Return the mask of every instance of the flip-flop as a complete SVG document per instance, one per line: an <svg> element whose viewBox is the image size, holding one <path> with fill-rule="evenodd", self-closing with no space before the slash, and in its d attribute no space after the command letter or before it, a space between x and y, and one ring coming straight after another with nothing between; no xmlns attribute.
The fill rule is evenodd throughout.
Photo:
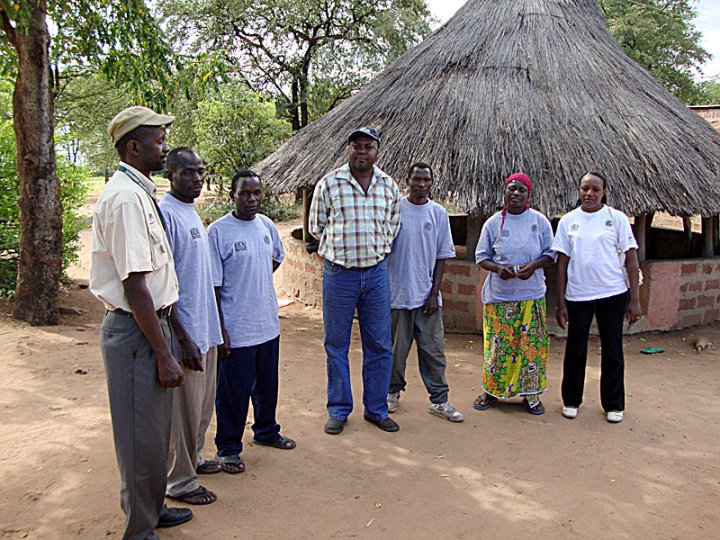
<svg viewBox="0 0 720 540"><path fill-rule="evenodd" d="M489 408L497 402L498 398L489 394L485 393L484 396L478 396L473 403L473 408L477 410L485 410Z"/></svg>
<svg viewBox="0 0 720 540"><path fill-rule="evenodd" d="M529 401L527 398L523 398L523 401L527 408L529 413L535 415L541 415L545 413L544 407L541 401L538 401L537 405L531 406Z"/></svg>
<svg viewBox="0 0 720 540"><path fill-rule="evenodd" d="M296 442L288 437L279 434L279 438L273 441L261 441L253 438L253 443L256 444L286 450L290 450L296 448Z"/></svg>
<svg viewBox="0 0 720 540"><path fill-rule="evenodd" d="M215 474L220 472L223 470L221 466L217 461L211 460L205 460L196 467L196 474Z"/></svg>
<svg viewBox="0 0 720 540"><path fill-rule="evenodd" d="M236 474L241 473L245 471L245 464L240 455L232 455L228 456L215 456L220 465L223 471L230 474Z"/></svg>
<svg viewBox="0 0 720 540"><path fill-rule="evenodd" d="M166 495L166 498L187 504L194 505L204 505L216 502L217 498L216 494L208 490L203 486L199 486L198 488L184 494L176 496Z"/></svg>

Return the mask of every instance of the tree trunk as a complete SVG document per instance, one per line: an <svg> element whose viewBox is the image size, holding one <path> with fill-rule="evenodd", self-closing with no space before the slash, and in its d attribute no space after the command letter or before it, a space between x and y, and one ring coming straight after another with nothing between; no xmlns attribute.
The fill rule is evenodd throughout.
<svg viewBox="0 0 720 540"><path fill-rule="evenodd" d="M46 22L47 0L28 2L30 13L26 27L18 26L16 34L18 69L13 98L14 116L14 128L17 142L18 198L20 230L20 238L17 287L13 315L34 325L58 324L58 296L62 265L62 211L59 182L56 177L54 143L54 117L51 74L49 59L49 34Z"/></svg>
<svg viewBox="0 0 720 540"><path fill-rule="evenodd" d="M299 111L298 102L299 98L298 93L299 95L298 83L297 78L293 78L291 85L292 102L290 105L290 113L292 128L293 132L300 131L298 130L302 127L300 123Z"/></svg>

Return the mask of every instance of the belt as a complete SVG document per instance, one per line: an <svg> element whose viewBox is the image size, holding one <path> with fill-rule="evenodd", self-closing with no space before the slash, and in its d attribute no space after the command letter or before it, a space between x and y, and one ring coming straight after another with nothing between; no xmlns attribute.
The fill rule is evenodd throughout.
<svg viewBox="0 0 720 540"><path fill-rule="evenodd" d="M168 318L172 311L172 306L167 306L155 311L156 315L160 318ZM110 312L129 317L133 317L132 313L119 308L108 312Z"/></svg>

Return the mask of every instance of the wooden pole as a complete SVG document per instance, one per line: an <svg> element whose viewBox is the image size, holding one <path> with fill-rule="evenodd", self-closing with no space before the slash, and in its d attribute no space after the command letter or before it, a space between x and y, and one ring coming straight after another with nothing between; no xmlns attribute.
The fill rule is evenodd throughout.
<svg viewBox="0 0 720 540"><path fill-rule="evenodd" d="M701 217L702 227L702 248L701 257L710 257L714 256L714 247L713 222L713 217Z"/></svg>
<svg viewBox="0 0 720 540"><path fill-rule="evenodd" d="M647 214L642 214L635 217L634 223L635 235L638 245L637 253L639 262L643 262L646 258L647 248L647 229L646 225L647 221Z"/></svg>
<svg viewBox="0 0 720 540"><path fill-rule="evenodd" d="M309 231L309 212L310 206L312 199L312 190L306 187L302 189L303 211L303 242L312 242L314 239Z"/></svg>

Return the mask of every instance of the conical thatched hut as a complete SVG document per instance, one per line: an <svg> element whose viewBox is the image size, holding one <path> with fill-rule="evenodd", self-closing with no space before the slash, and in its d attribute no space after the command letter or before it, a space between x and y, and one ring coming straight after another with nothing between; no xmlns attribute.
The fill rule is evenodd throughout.
<svg viewBox="0 0 720 540"><path fill-rule="evenodd" d="M660 210L679 215L714 215L720 213L720 190L709 190L720 181L720 137L703 119L683 105L626 54L609 33L595 0L469 0L446 25L401 57L347 101L302 130L258 165L261 173L278 190L287 192L314 185L325 173L346 160L345 136L353 128L363 124L378 128L383 138L379 166L401 180L409 163L419 158L432 164L436 174L435 193L452 199L469 214L487 215L496 210L499 200L498 182L514 171L523 170L535 180L532 202L537 209L552 216L574 207L577 176L588 170L603 170L611 180L611 202L632 216Z"/></svg>
<svg viewBox="0 0 720 540"><path fill-rule="evenodd" d="M610 180L610 203L635 217L635 229L644 259L649 216L658 210L681 216L704 215L702 254L712 256L718 234L717 215L720 211L720 137L705 120L678 101L666 89L626 55L608 31L595 0L470 0L450 21L423 42L397 60L351 98L298 133L256 168L280 193L310 188L327 172L346 160L346 136L350 130L362 124L377 128L383 137L379 165L401 182L411 162L425 160L435 169L434 195L452 200L470 216L466 225L452 228L457 244L465 244L471 260L482 220L499 208L501 181L512 172L524 171L534 180L532 206L552 217L575 207L577 177L589 170L603 170ZM675 261L670 265L644 263L643 308L648 317L636 329L664 329L720 319L720 265L715 262L684 263ZM476 286L485 276L471 261L459 261L447 267L443 288L446 328L478 330L482 312ZM303 259L293 271L290 260L295 295L310 304L301 289L317 289L320 277L319 261ZM699 238L694 238L687 218L684 245L698 252ZM653 243L663 249L679 243L659 234ZM691 251L683 247L672 256L681 257Z"/></svg>

